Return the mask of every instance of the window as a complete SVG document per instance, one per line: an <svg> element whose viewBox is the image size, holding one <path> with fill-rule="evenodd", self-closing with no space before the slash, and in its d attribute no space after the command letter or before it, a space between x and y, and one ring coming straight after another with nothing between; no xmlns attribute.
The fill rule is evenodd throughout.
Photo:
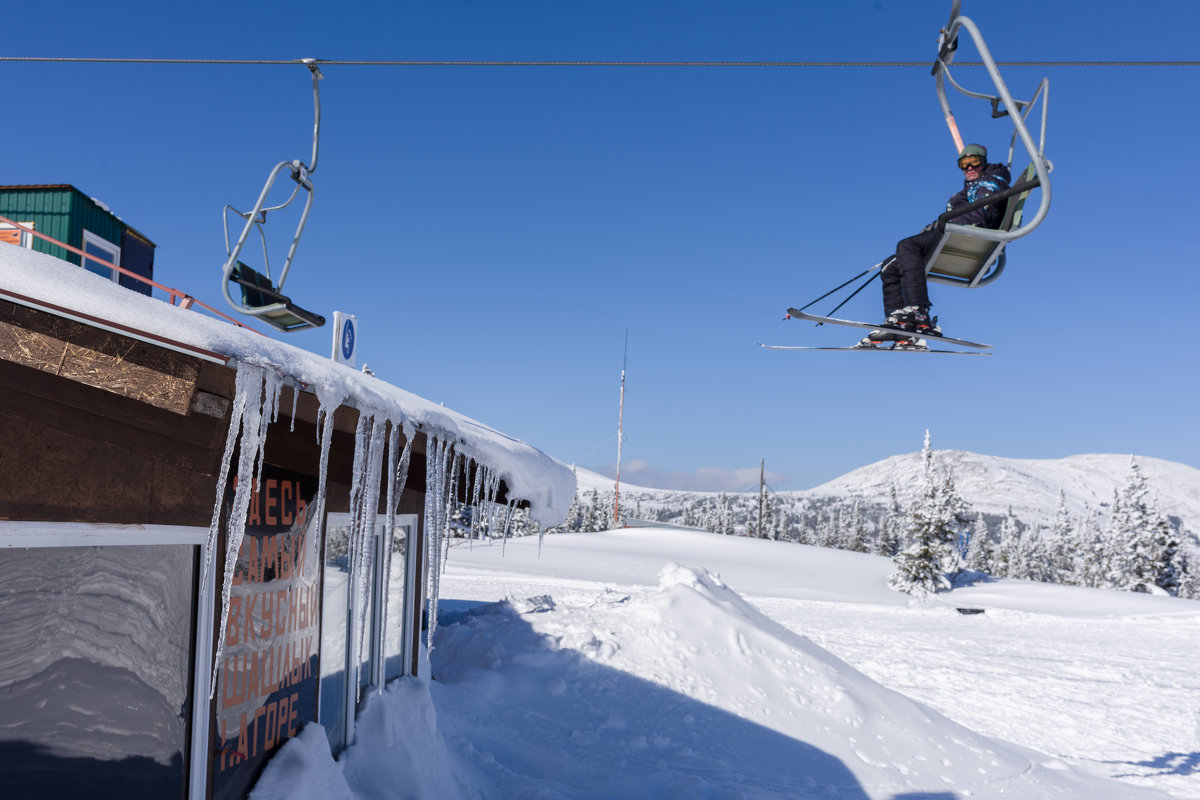
<svg viewBox="0 0 1200 800"><path fill-rule="evenodd" d="M116 265L120 265L121 250L119 246L97 236L84 228L83 233L83 245L82 249L87 255ZM119 272L92 258L84 257L82 266L88 271L114 281L119 280Z"/></svg>
<svg viewBox="0 0 1200 800"><path fill-rule="evenodd" d="M205 676L211 636L211 597L197 591L207 529L164 526L124 526L60 523L0 522L0 686L0 783L8 797L94 798L105 795L101 787L119 788L123 799L203 798L206 772L207 692L193 692L192 671Z"/></svg>
<svg viewBox="0 0 1200 800"><path fill-rule="evenodd" d="M322 609L320 710L318 720L326 729L332 752L338 753L353 740L353 711L361 690L371 685L382 686L386 681L410 673L406 667L411 661L411 647L414 640L413 610L415 581L410 573L415 560L410 563L408 546L415 538L418 515L397 515L391 558L387 554L385 536L385 518L378 517L365 571L369 585L361 598L350 584L349 544L351 532L349 513L328 513L326 517L323 602ZM364 639L360 645L351 636L356 620L361 620Z"/></svg>

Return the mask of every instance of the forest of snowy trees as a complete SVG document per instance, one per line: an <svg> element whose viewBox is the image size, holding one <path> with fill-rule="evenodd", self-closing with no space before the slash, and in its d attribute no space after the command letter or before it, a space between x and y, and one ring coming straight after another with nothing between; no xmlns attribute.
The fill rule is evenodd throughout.
<svg viewBox="0 0 1200 800"><path fill-rule="evenodd" d="M1048 519L1018 519L1011 510L1000 516L973 511L955 490L953 474L936 467L927 436L922 454L921 473L904 482L913 489L905 493L893 485L887 495L872 503L861 499L800 497L763 492L701 494L622 491L620 517L680 525L727 535L745 535L891 556L898 564L891 583L899 591L933 592L972 572L1004 577L1119 590L1157 592L1200 600L1200 567L1184 547L1178 519L1170 519L1159 510L1150 484L1132 457L1123 486L1114 494L1104 521L1097 509L1079 517L1070 513L1060 490L1057 511ZM563 525L544 533L607 530L614 527L615 492L592 489L577 496ZM510 535L536 532L517 513Z"/></svg>
<svg viewBox="0 0 1200 800"><path fill-rule="evenodd" d="M578 493L562 525L542 532L521 509L510 508L472 525L469 507L451 520L452 535L500 536L606 531L631 519L666 523L728 535L750 536L889 556L897 563L890 585L897 590L921 594L949 587L953 582L979 574L1108 589L1162 593L1200 600L1200 562L1185 549L1179 520L1165 516L1159 509L1148 480L1132 456L1125 478L1102 517L1098 509L1073 516L1060 490L1056 512L1047 519L1019 519L1010 508L1003 516L975 511L956 493L952 471L937 468L927 433L918 475L898 476L903 488L892 485L886 495L873 502L859 498L798 496L767 491L718 494L650 491L623 488L620 497L620 523L614 525L616 492L593 489Z"/></svg>

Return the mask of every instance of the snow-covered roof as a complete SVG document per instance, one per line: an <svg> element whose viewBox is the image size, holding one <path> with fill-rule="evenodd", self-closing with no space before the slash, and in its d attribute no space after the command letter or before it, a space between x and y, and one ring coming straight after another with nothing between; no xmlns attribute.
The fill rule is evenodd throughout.
<svg viewBox="0 0 1200 800"><path fill-rule="evenodd" d="M491 468L507 485L510 497L529 501L531 517L543 525L555 525L564 518L575 494L575 478L570 468L535 448L479 422L374 377L299 348L243 328L133 292L60 259L10 244L0 246L0 289L6 294L77 316L92 324L109 323L153 340L167 340L183 345L184 351L205 350L229 360L274 369L318 396L326 408L346 403L452 443L459 453Z"/></svg>

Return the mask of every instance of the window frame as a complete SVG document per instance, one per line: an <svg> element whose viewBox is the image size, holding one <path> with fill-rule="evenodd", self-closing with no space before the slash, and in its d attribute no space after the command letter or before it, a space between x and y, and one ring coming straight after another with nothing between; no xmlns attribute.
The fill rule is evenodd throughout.
<svg viewBox="0 0 1200 800"><path fill-rule="evenodd" d="M389 586L384 585L384 558L386 554L386 518L381 515L376 520L372 545L370 613L364 635L371 637L366 649L368 684L382 688L386 681L386 633L383 629L383 609L387 603ZM393 559L392 572L402 568L405 578L400 625L401 645L401 665L399 678L411 675L412 648L415 640L414 609L417 597L416 592L415 564L419 561L413 554L413 544L419 541L418 530L420 519L419 514L396 514L395 528L409 527L409 541L402 564ZM344 673L344 747L349 747L354 742L355 718L358 708L358 667L359 643L355 634L355 623L361 611L361 601L352 584L347 586L347 640L343 667ZM325 516L326 537L329 527L349 527L351 520L350 512L327 512ZM328 721L318 719L325 726Z"/></svg>
<svg viewBox="0 0 1200 800"><path fill-rule="evenodd" d="M204 565L207 561L209 529L189 526L67 522L33 522L0 520L0 549L38 549L60 547L190 545L198 548L198 566L193 591L195 610L191 685L192 701L187 784L189 800L205 800L208 788L208 742L210 722L210 691L214 612L214 581L204 582Z"/></svg>
<svg viewBox="0 0 1200 800"><path fill-rule="evenodd" d="M87 254L89 244L108 253L110 263L120 266L121 260L121 247L97 235L85 228L82 232L83 236L81 248ZM81 257L81 267L87 271L104 278L100 272L88 268L87 264L88 260L95 260L95 256L85 255ZM115 282L119 282L120 272L98 263L98 267L106 270L110 273L108 278Z"/></svg>

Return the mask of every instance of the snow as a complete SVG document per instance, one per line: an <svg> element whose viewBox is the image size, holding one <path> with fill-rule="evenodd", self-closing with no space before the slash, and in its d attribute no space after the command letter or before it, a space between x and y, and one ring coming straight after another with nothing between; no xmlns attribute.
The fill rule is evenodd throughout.
<svg viewBox="0 0 1200 800"><path fill-rule="evenodd" d="M953 450L934 451L938 468L952 472L957 490L975 510L1003 516L1010 507L1018 517L1032 521L1052 517L1061 489L1069 512L1077 517L1084 517L1089 510L1106 513L1116 491L1123 486L1128 476L1131 454L1086 454L1057 459L1012 459ZM1184 526L1200 532L1200 470L1184 464L1138 455L1136 462L1153 488L1163 513L1177 516L1186 522ZM841 495L874 499L886 496L897 475L919 474L920 451L891 457L861 468L800 494L805 495Z"/></svg>
<svg viewBox="0 0 1200 800"><path fill-rule="evenodd" d="M563 519L575 494L574 476L566 466L529 445L469 418L364 373L252 331L133 292L60 259L15 246L0 247L0 290L219 354L229 358L280 373L318 395L323 406L333 408L343 402L416 427L434 437L451 441L459 454L492 467L508 486L511 496L529 501L531 518L548 527Z"/></svg>
<svg viewBox="0 0 1200 800"><path fill-rule="evenodd" d="M354 744L333 761L316 724L285 746L263 775L252 800L338 798L822 798L962 800L972 798L1200 799L1200 673L1200 604L1181 599L1001 580L980 581L921 601L886 589L891 560L856 553L679 530L642 528L508 540L506 545L456 542L441 580L441 621L429 662L435 680L404 678L367 697ZM984 609L974 616L957 613L957 606Z"/></svg>

